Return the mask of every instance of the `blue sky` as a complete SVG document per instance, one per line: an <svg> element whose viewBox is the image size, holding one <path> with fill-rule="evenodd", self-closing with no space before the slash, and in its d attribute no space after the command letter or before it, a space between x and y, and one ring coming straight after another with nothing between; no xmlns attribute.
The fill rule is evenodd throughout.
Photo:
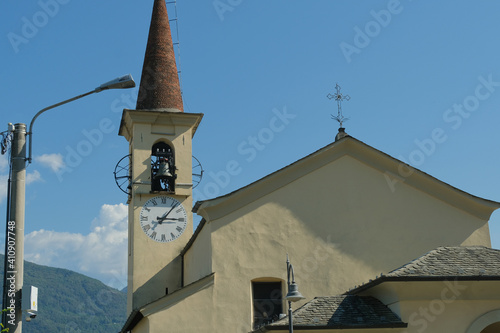
<svg viewBox="0 0 500 333"><path fill-rule="evenodd" d="M500 178L498 174L500 135L500 69L498 40L500 3L492 1L368 0L259 1L231 0L189 2L179 0L177 6L180 43L180 66L186 112L206 114L194 139L194 155L201 161L206 172L204 180L195 192L195 201L227 193L262 177L332 142L339 125L329 116L337 112L336 103L326 98L338 82L351 100L343 104L347 131L350 135L451 185L480 197L500 201ZM117 135L122 108L134 108L137 89L102 92L47 112L36 121L33 139L34 163L28 167L30 182L27 187L26 222L26 259L39 263L72 269L100 279L110 285L123 288L126 274L126 196L115 186L113 172L115 165L128 151L127 140ZM0 61L3 132L9 122L28 123L38 110L87 91L118 76L131 73L139 83L153 1L82 1L60 0L20 1L7 0L0 4ZM0 217L5 211L6 161L0 160ZM493 246L500 249L500 213L494 213L491 222ZM221 177L234 160L239 170L229 177ZM174 14L174 5L168 5L170 16Z"/></svg>

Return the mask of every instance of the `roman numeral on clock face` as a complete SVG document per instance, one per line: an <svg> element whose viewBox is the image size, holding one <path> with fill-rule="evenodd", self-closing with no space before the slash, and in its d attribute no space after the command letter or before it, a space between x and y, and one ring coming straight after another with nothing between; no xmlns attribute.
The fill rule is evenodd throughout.
<svg viewBox="0 0 500 333"><path fill-rule="evenodd" d="M138 215L137 219L146 235L146 236L155 241L164 243L174 241L180 237L184 233L187 226L188 217L185 209L180 202L175 198L163 195L159 195L146 201Z"/></svg>

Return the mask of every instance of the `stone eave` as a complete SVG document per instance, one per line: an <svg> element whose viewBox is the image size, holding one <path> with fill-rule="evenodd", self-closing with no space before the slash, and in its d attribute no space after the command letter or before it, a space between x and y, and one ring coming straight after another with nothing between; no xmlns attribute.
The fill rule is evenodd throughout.
<svg viewBox="0 0 500 333"><path fill-rule="evenodd" d="M354 326L343 325L329 326L309 326L293 325L294 331L300 331L323 330L345 330L352 331L356 330L373 329L388 329L407 328L409 324L403 323L399 324L379 325L370 325L362 326L364 325ZM281 325L279 326L265 326L252 332L254 333L261 332L263 333L271 331L282 331L289 332L289 325Z"/></svg>
<svg viewBox="0 0 500 333"><path fill-rule="evenodd" d="M140 311L136 309L137 310L132 311L124 325L122 329L119 333L126 333L131 331L144 317Z"/></svg>
<svg viewBox="0 0 500 333"><path fill-rule="evenodd" d="M488 276L484 275L466 276L455 276L451 275L449 276L410 276L400 277L382 276L376 279L354 288L344 293L346 295L357 295L367 291L375 287L384 283L399 282L432 282L455 281L467 282L480 281L500 281L500 276Z"/></svg>
<svg viewBox="0 0 500 333"><path fill-rule="evenodd" d="M483 220L488 220L495 209L500 208L500 203L475 196L456 188L402 162L354 138L347 136L322 148L315 152L277 171L229 194L212 199L196 202L193 211L204 217L208 221L219 218L248 204L335 160L347 155L354 158L367 165L379 170L388 182L388 186L399 186L404 183ZM404 170L412 170L408 173Z"/></svg>
<svg viewBox="0 0 500 333"><path fill-rule="evenodd" d="M187 126L192 128L192 135L193 137L203 117L203 113L188 113L173 109L147 110L136 110L124 109L123 112L118 135L125 137L129 142L132 135L132 128L133 124L140 124L138 123L157 125L167 123L182 126Z"/></svg>

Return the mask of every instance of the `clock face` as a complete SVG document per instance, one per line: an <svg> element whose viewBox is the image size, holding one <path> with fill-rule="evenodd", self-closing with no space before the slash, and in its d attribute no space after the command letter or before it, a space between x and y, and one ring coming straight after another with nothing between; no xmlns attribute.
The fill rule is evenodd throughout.
<svg viewBox="0 0 500 333"><path fill-rule="evenodd" d="M157 196L147 201L143 206L140 215L140 223L143 230L150 238L158 242L169 242L175 240L185 231L187 224L187 215L185 210L181 203L175 199L167 196Z"/></svg>

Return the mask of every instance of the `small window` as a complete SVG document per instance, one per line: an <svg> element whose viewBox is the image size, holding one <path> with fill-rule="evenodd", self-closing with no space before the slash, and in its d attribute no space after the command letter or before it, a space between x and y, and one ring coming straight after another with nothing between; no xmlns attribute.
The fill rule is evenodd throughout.
<svg viewBox="0 0 500 333"><path fill-rule="evenodd" d="M282 313L282 286L281 282L252 282L253 296L253 307L254 329L278 319L280 314Z"/></svg>

